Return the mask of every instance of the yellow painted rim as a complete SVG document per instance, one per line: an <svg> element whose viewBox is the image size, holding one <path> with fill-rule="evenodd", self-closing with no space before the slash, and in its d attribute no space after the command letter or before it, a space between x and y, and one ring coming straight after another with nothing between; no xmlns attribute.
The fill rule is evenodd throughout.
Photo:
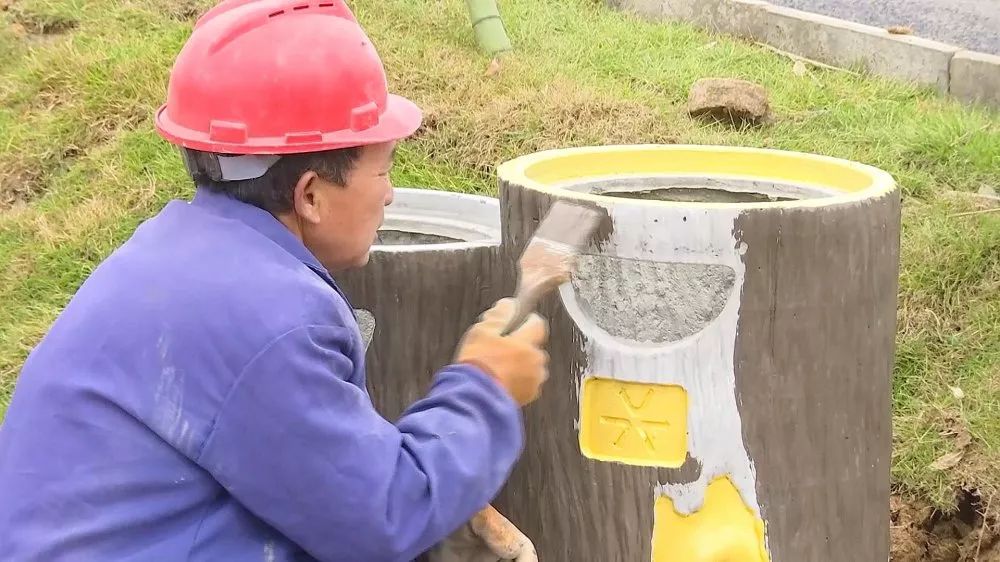
<svg viewBox="0 0 1000 562"><path fill-rule="evenodd" d="M807 153L769 149L703 145L608 145L543 151L520 157L501 164L498 169L499 179L536 191L617 205L640 202L645 205L664 206L747 208L803 207L827 206L879 197L894 191L897 186L892 176L883 170L853 161ZM697 176L753 180L792 184L836 192L830 196L777 202L713 203L624 199L572 190L558 185L578 181L590 181L604 177L647 177L656 175L675 176Z"/></svg>

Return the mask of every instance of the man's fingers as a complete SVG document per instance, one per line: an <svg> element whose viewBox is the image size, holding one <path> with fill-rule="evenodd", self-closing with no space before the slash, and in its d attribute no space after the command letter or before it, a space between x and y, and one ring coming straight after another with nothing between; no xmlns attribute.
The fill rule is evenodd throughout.
<svg viewBox="0 0 1000 562"><path fill-rule="evenodd" d="M538 562L538 557L535 548L529 542L515 560L515 562Z"/></svg>
<svg viewBox="0 0 1000 562"><path fill-rule="evenodd" d="M480 317L480 321L484 324L497 327L506 326L507 322L511 319L516 309L516 303L514 299L508 297L498 301Z"/></svg>
<svg viewBox="0 0 1000 562"><path fill-rule="evenodd" d="M539 347L544 345L548 338L548 331L547 324L538 314L532 313L521 326L511 333L510 337L518 339Z"/></svg>

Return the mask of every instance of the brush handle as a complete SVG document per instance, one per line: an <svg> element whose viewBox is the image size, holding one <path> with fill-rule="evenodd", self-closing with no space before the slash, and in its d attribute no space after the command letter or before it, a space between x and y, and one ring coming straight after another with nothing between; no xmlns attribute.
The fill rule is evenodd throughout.
<svg viewBox="0 0 1000 562"><path fill-rule="evenodd" d="M537 305L541 298L564 282L568 280L568 275L562 271L556 274L542 275L527 275L522 277L514 296L515 310L505 329L501 332L501 336L507 336L521 326L526 319L535 311Z"/></svg>
<svg viewBox="0 0 1000 562"><path fill-rule="evenodd" d="M514 297L516 309L506 328L501 333L502 337L508 335L516 329L530 316L538 302L543 296L569 280L576 266L578 254L599 223L600 215L594 210L580 205L559 201L551 208L525 248L518 263L519 271L518 287Z"/></svg>
<svg viewBox="0 0 1000 562"><path fill-rule="evenodd" d="M537 302L538 298L531 294L515 296L515 311L507 325L501 333L501 336L508 336L515 330L520 327L533 311Z"/></svg>

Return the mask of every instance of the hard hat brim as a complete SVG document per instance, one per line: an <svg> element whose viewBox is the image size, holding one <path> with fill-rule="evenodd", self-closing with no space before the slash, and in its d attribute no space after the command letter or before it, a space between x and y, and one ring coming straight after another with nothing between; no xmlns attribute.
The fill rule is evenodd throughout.
<svg viewBox="0 0 1000 562"><path fill-rule="evenodd" d="M416 104L406 98L390 93L387 98L385 108L375 125L361 131L343 130L318 133L315 139L289 141L288 137L248 137L244 142L232 143L213 141L207 132L184 127L171 120L165 103L155 114L155 126L160 135L173 144L191 149L223 154L286 154L314 152L397 141L410 136L421 126L422 112Z"/></svg>

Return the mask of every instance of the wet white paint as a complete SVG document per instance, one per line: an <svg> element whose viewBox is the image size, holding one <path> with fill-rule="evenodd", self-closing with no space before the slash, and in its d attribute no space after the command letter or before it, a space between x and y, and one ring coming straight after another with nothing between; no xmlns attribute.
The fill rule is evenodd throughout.
<svg viewBox="0 0 1000 562"><path fill-rule="evenodd" d="M734 226L740 210L720 207L698 209L685 206L650 205L637 201L624 200L620 203L601 202L608 210L614 225L612 236L597 253L619 258L652 261L726 265L736 273L733 289L719 316L698 332L674 342L657 344L639 344L614 337L587 316L571 283L559 287L563 304L584 335L587 364L576 376L579 385L586 376L597 376L625 381L681 385L688 393L688 453L702 464L701 476L696 481L686 484L658 484L655 494L670 497L679 513L692 513L701 507L708 484L717 476L728 475L740 492L744 502L759 516L754 467L743 442L741 419L735 391L734 353L741 292L746 270L741 257L747 248L734 237ZM641 298L636 295L617 295L627 305L641 306Z"/></svg>

